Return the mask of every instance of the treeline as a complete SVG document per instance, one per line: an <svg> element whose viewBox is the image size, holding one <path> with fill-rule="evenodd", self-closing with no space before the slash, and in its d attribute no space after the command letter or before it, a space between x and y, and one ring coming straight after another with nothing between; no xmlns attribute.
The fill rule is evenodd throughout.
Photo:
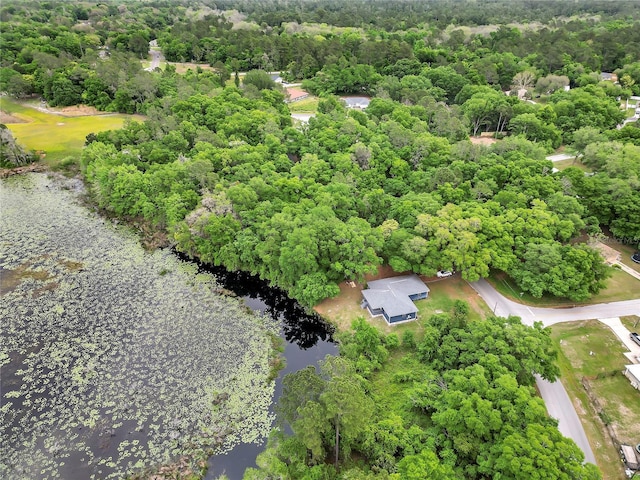
<svg viewBox="0 0 640 480"><path fill-rule="evenodd" d="M634 87L634 63L624 68L625 86L602 81L566 56L571 76L539 74L513 54L485 49L486 58L474 56L461 38L460 50L430 47L424 38L415 41L409 57L379 67L358 61L360 35L327 35L324 40L352 47L351 53L326 64L304 84L313 92L329 96L320 103L319 114L303 129L293 128L282 95L264 72L248 72L241 89L224 87L230 72L222 62L215 71L190 71L180 76L169 66L162 72L145 72L129 51L139 42L122 40L122 35L152 35L151 30L130 30L136 17L147 23L154 16L156 33L164 24L178 33L207 38L205 32L235 32L227 20L188 8L165 4L86 5L83 12L66 4L51 3L36 12L21 4L2 7L10 28L1 30L3 41L11 39L2 59L22 59L0 71L6 85L22 85L14 78L29 79L54 104L88 103L102 109L147 113L145 124L131 123L120 131L91 136L81 163L101 205L120 215L140 217L170 232L179 249L210 262L259 274L309 306L337 293L339 281L359 278L382 263L428 275L441 268L460 270L469 281L488 276L492 269L503 270L517 280L522 289L538 296L547 292L581 301L600 289L607 272L595 251L575 243L577 235L598 232L600 223L609 226L619 237L638 238L637 163L628 162L623 174L602 159L595 162L600 173L588 178L571 171L554 176L544 154L562 143L574 143L581 152L594 140L638 143L637 127L629 125L619 131L615 128L625 116L616 99L628 97ZM347 110L333 94L366 93L375 96L366 112ZM493 42L497 46L523 38L519 31L504 27L471 43ZM544 103L534 104L501 93L502 85L511 83L515 88L543 95ZM472 146L465 138L487 130L507 139L491 147ZM92 36L72 22L88 22L89 31L104 32L92 49L81 42ZM32 31L30 25L54 18L68 19L54 27L44 24ZM104 41L110 50L102 59L96 46ZM237 55L251 59L253 53L245 49ZM581 86L563 91L570 83ZM488 69L480 76L479 65Z"/></svg>
<svg viewBox="0 0 640 480"><path fill-rule="evenodd" d="M230 73L255 69L280 70L287 79L313 79L314 84L322 81L326 69L340 69L345 64L368 66L364 79L342 89L352 92L375 92L379 78L417 74L423 67L448 67L474 84L503 89L535 87L538 80L545 79L536 92L545 94L559 86L548 76L565 77L565 84L574 87L598 82L599 71L617 71L624 95L640 94L640 29L636 11L628 11L628 2L614 2L577 4L524 2L463 2L454 9L447 2L422 4L413 2L352 2L338 10L338 3L326 1L324 9L354 23L348 27L313 25L262 19L261 14L319 15L323 8L310 1L284 8L277 2L224 4L217 7L245 7L255 22L230 16L203 3L157 2L134 2L117 5L85 3L77 5L54 1L41 3L7 2L0 10L0 91L19 97L38 94L53 105L91 104L102 110L144 112L146 103L166 95L155 76L142 70L135 59L146 58L151 40L157 40L168 61L192 61L215 66L214 81L226 78ZM390 25L377 25L372 20L382 6L390 15L381 15ZM514 18L543 22L519 27L505 25ZM494 25L474 31L457 25L482 24L486 21ZM577 13L578 6L583 15L549 18L549 12ZM484 13L488 18L465 18L472 12ZM423 19L413 28L406 25L407 19ZM521 81L513 82L517 74Z"/></svg>
<svg viewBox="0 0 640 480"><path fill-rule="evenodd" d="M382 0L354 0L346 4L339 0L258 0L219 0L214 3L220 9L236 9L248 13L250 18L260 24L265 23L273 27L286 22L309 23L319 23L347 27L359 27L376 26L388 31L404 30L430 23L442 29L450 25L473 26L509 23L517 21L524 23L539 21L545 23L565 17L601 15L616 18L637 18L638 13L631 1L620 1L594 0L586 2L571 3L560 0L548 0L544 2L521 0L507 1L485 0L474 1L454 0L441 0L437 2L417 2L410 0L398 0L390 2Z"/></svg>
<svg viewBox="0 0 640 480"><path fill-rule="evenodd" d="M340 334L340 358L327 357L317 372L312 366L286 376L278 409L281 426L290 426L293 436L276 431L256 462L259 468L248 469L243 477L248 480L283 478L438 480L500 478L597 479L602 478L594 464L583 464L584 455L575 443L559 434L556 421L548 416L544 403L536 394L534 374L552 380L557 376L556 353L548 332L538 324L527 328L516 318L498 318L469 322L467 316L469 306L458 300L450 312L435 315L423 322L424 336L419 339L407 330L400 340L396 334L383 335L362 318L354 322L351 332Z"/></svg>
<svg viewBox="0 0 640 480"><path fill-rule="evenodd" d="M414 28L404 27L402 23L392 30L371 25L356 29L349 27L340 29L319 25L301 25L295 22L278 24L271 26L245 23L238 29L224 17L212 14L202 19L183 19L163 33L158 33L159 42L167 58L172 61L193 61L213 64L221 62L231 69L249 70L255 68L284 71L289 79L309 78L324 66L335 64L341 58L375 67L379 73L399 60L415 60L432 65L451 65L461 73L473 72L481 83L497 85L508 89L514 74L527 69L535 70L541 77L550 74L567 75L573 84L584 73L618 70L640 58L640 34L637 27L639 20L612 20L606 17L595 23L590 19L571 19L555 20L552 24L516 27L504 25L510 20L477 31L450 26L445 31L427 23ZM501 68L511 69L506 77L501 77ZM348 12L340 11L340 17L349 18Z"/></svg>

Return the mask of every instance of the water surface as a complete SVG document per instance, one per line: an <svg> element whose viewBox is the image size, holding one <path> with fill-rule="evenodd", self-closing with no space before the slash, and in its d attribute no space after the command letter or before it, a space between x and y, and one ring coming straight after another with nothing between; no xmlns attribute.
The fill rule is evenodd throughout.
<svg viewBox="0 0 640 480"><path fill-rule="evenodd" d="M169 251L144 252L136 238L92 213L80 204L73 181L63 188L43 174L29 174L0 180L0 264L2 279L0 310L0 478L64 478L68 479L123 478L125 474L224 441L223 448L259 441L268 434L274 418L269 410L274 394L274 382L267 382L272 351L269 335L280 328L268 315L255 315L238 300L220 295L213 277L180 260Z"/></svg>

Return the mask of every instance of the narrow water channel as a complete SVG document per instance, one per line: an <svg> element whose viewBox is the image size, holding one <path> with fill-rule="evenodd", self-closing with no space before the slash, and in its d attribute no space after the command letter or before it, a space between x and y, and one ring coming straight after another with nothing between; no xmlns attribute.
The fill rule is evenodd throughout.
<svg viewBox="0 0 640 480"><path fill-rule="evenodd" d="M214 275L220 285L242 297L245 304L254 311L266 313L281 324L281 336L285 342L283 355L286 361L286 366L279 374L276 380L274 399L269 411L274 414L274 408L282 393L282 379L287 374L301 369L309 365L315 365L327 355L337 355L337 347L332 340L332 328L317 315L308 313L295 301L290 298L280 289L269 287L267 283L257 277L244 272L230 272L222 268L199 264L200 269ZM213 480L224 474L231 480L241 480L246 468L256 467L256 457L265 448L266 438L252 443L240 443L227 453L215 456L210 459L206 480ZM183 255L177 254L181 258L186 259Z"/></svg>

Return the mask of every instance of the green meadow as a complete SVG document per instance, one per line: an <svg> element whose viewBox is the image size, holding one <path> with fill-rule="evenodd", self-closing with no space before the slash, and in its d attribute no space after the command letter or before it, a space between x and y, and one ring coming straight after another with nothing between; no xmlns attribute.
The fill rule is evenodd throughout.
<svg viewBox="0 0 640 480"><path fill-rule="evenodd" d="M121 128L127 118L137 118L131 115L115 114L86 115L73 117L41 111L32 106L3 97L0 100L0 110L20 120L22 123L6 123L7 127L11 130L17 141L28 150L40 151L45 154L44 161L53 167L58 164L67 157L77 157L82 150L86 137L89 133Z"/></svg>

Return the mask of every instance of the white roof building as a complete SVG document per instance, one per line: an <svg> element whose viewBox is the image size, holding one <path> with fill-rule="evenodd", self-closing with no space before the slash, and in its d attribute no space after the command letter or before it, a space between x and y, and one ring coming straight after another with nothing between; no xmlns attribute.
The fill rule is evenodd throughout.
<svg viewBox="0 0 640 480"><path fill-rule="evenodd" d="M626 365L624 373L630 381L632 386L640 391L640 364L633 364L631 365Z"/></svg>

